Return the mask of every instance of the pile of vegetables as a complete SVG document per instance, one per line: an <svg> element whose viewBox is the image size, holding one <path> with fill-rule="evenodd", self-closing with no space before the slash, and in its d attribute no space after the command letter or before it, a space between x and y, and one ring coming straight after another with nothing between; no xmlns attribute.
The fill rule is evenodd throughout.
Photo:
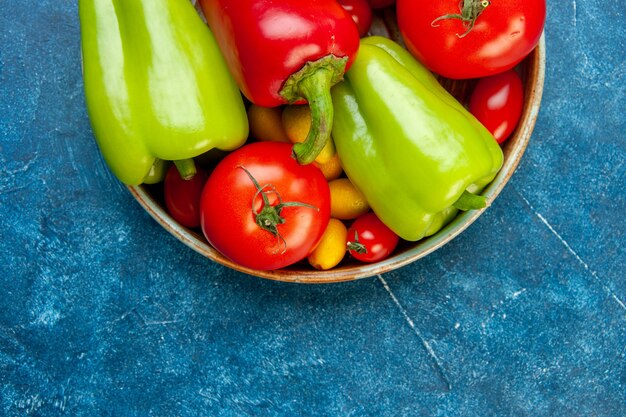
<svg viewBox="0 0 626 417"><path fill-rule="evenodd" d="M248 268L272 271L303 261L320 270L332 269L348 257L364 262L377 262L391 255L400 241L417 241L437 232L460 211L486 207L480 191L493 180L504 162L500 145L513 133L523 109L523 88L516 67L539 42L545 19L545 0L477 0L425 2L406 0L198 0L198 9L188 0L79 0L86 104L95 137L104 158L114 175L126 185L146 184L160 191L169 214L183 226L201 231L211 245L229 259ZM401 38L397 41L372 34L371 26L380 9L395 14ZM439 82L446 79L470 79L474 90L468 103L460 103Z"/></svg>

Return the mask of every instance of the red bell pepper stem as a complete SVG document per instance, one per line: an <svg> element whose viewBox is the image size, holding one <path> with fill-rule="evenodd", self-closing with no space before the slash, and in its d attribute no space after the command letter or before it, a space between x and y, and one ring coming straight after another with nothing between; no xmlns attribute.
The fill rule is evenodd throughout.
<svg viewBox="0 0 626 417"><path fill-rule="evenodd" d="M301 81L297 87L309 104L311 112L311 126L306 138L303 142L294 144L293 148L293 152L299 163L305 165L313 162L330 138L334 114L330 92L330 81L332 74L328 69L320 69Z"/></svg>
<svg viewBox="0 0 626 417"><path fill-rule="evenodd" d="M294 144L293 151L295 156L299 163L304 165L312 163L330 139L334 114L332 99L330 92L332 86L341 80L345 71L347 57L339 58L331 54L316 61L307 62L301 70L290 76L279 93L289 104L303 99L308 102L311 112L311 126L306 138L302 143Z"/></svg>

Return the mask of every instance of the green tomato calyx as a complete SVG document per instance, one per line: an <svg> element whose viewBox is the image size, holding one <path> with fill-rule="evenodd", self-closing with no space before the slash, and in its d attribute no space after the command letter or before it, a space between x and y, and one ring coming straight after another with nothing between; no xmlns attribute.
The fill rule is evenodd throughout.
<svg viewBox="0 0 626 417"><path fill-rule="evenodd" d="M279 192L273 184L265 184L261 186L256 179L245 167L240 165L239 167L246 173L253 183L256 189L251 205L256 224L262 229L271 233L278 238L281 249L275 252L285 253L288 245L278 229L278 225L283 224L287 221L281 216L281 212L284 207L304 207L313 209L319 212L319 208L309 204L300 202L284 202ZM275 194L278 204L272 205L269 200L268 194ZM262 205L260 209L255 208L257 198L260 196L262 200Z"/></svg>
<svg viewBox="0 0 626 417"><path fill-rule="evenodd" d="M359 242L358 233L356 230L354 233L354 241L351 241L347 242L347 249L356 253L361 254L367 254L367 248L363 244Z"/></svg>
<svg viewBox="0 0 626 417"><path fill-rule="evenodd" d="M463 0L459 5L460 13L443 15L438 17L431 22L431 27L438 27L437 22L448 19L458 19L462 21L466 29L464 33L460 35L457 33L458 38L464 38L473 28L477 19L484 10L491 4L491 0Z"/></svg>

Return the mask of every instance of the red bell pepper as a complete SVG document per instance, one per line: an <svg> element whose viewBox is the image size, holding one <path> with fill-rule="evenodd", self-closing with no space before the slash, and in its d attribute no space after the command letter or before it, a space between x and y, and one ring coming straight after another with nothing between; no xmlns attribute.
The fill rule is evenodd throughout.
<svg viewBox="0 0 626 417"><path fill-rule="evenodd" d="M216 38L230 69L242 92L252 103L266 107L273 107L287 103L309 103L313 120L306 141L294 145L293 151L299 162L305 164L312 162L330 138L333 116L332 100L330 94L331 87L341 80L354 59L359 47L359 33L351 17L336 0L199 0L208 24Z"/></svg>

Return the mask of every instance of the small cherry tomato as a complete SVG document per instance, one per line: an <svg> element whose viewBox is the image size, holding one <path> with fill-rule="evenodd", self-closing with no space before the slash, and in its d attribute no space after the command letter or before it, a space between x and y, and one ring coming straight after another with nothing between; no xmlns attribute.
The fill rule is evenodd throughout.
<svg viewBox="0 0 626 417"><path fill-rule="evenodd" d="M399 241L399 237L390 229L372 212L368 212L355 220L348 230L346 244L348 251L354 258L363 262L376 262L387 258L393 251L396 247Z"/></svg>
<svg viewBox="0 0 626 417"><path fill-rule="evenodd" d="M371 209L362 192L357 189L348 178L339 178L328 182L331 196L331 217L344 220L356 219Z"/></svg>
<svg viewBox="0 0 626 417"><path fill-rule="evenodd" d="M470 97L469 110L494 136L498 143L504 142L517 126L522 112L524 97L523 85L520 77L515 70L509 70L502 73L479 79L479 80Z"/></svg>
<svg viewBox="0 0 626 417"><path fill-rule="evenodd" d="M194 176L188 180L184 180L180 175L178 170L173 163L168 170L164 182L164 196L166 207L170 215L178 222L182 225L190 228L194 228L200 226L200 200L203 188L208 176L203 170L198 170Z"/></svg>
<svg viewBox="0 0 626 417"><path fill-rule="evenodd" d="M328 225L319 243L307 258L310 265L316 269L321 270L327 270L332 268L339 264L345 256L346 250L346 246L347 228L341 220L330 218Z"/></svg>
<svg viewBox="0 0 626 417"><path fill-rule="evenodd" d="M339 4L350 14L358 27L359 35L362 37L366 35L371 25L373 17L371 8L367 1L368 0L338 0Z"/></svg>
<svg viewBox="0 0 626 417"><path fill-rule="evenodd" d="M253 139L261 141L270 141L290 143L283 126L281 118L282 112L282 107L275 107L269 108L251 104L247 111L249 125L250 135Z"/></svg>
<svg viewBox="0 0 626 417"><path fill-rule="evenodd" d="M329 160L322 164L315 162L312 163L317 166L321 171L326 179L329 181L339 178L343 172L343 169L337 152L336 151Z"/></svg>
<svg viewBox="0 0 626 417"><path fill-rule="evenodd" d="M249 268L261 270L279 269L304 259L308 256L322 237L330 218L330 193L328 184L321 171L314 164L300 165L293 156L293 145L279 142L255 142L243 146L227 155L213 170L203 190L201 202L201 228L209 243L230 260Z"/></svg>

